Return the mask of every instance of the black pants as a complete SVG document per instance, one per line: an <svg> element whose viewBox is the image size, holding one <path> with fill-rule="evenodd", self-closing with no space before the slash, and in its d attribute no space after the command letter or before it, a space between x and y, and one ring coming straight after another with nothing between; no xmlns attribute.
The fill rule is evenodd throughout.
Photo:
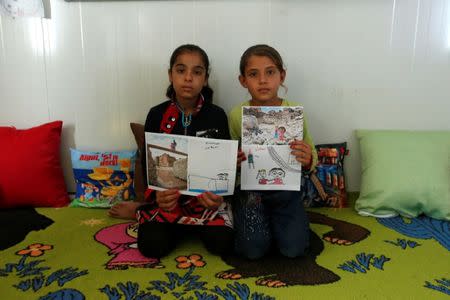
<svg viewBox="0 0 450 300"><path fill-rule="evenodd" d="M139 225L138 232L138 247L141 253L147 257L160 258L169 254L176 246L180 239L187 235L196 236L200 237L208 251L217 255L228 254L233 251L234 241L234 232L232 228L225 226L214 226L188 225L168 223L152 222L146 222Z"/></svg>

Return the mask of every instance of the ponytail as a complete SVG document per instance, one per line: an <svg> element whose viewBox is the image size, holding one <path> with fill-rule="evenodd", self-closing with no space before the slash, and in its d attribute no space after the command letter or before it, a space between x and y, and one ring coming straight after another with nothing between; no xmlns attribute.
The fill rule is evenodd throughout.
<svg viewBox="0 0 450 300"><path fill-rule="evenodd" d="M210 85L207 85L203 87L201 93L203 96L205 103L212 103L213 99L213 91L211 87L208 86Z"/></svg>

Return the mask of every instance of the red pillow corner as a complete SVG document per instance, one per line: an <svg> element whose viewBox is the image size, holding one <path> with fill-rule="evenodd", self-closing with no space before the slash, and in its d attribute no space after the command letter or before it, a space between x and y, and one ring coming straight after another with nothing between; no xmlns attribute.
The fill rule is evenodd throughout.
<svg viewBox="0 0 450 300"><path fill-rule="evenodd" d="M60 146L62 126L63 121L55 121L27 129L17 129L14 127L0 127L0 208L25 207L25 206L40 207L59 207L66 206L69 202L69 198L66 187L60 161Z"/></svg>

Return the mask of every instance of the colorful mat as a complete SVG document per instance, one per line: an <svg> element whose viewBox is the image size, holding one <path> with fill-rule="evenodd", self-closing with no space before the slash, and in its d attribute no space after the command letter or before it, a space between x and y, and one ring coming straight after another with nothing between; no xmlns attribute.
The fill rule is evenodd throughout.
<svg viewBox="0 0 450 300"><path fill-rule="evenodd" d="M407 219L401 218L379 219L359 216L351 209L310 209L311 230L311 247L306 257L290 259L274 254L258 261L248 261L232 256L220 257L209 254L196 237L187 237L171 255L161 260L143 257L136 248L136 228L135 223L109 218L104 209L69 208L53 209L41 209L0 211L0 299L124 299L128 300L149 299L329 299L450 299L450 223L426 218Z"/></svg>

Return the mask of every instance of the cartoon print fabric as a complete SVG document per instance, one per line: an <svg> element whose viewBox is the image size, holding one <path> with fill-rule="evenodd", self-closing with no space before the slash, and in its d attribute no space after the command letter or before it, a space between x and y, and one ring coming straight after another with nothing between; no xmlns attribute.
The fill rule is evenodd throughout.
<svg viewBox="0 0 450 300"><path fill-rule="evenodd" d="M314 185L317 193L305 201L305 206L310 207L345 207L347 204L347 196L344 169L344 159L347 154L348 156L347 142L342 143L326 144L319 144L315 146L318 154L318 163L316 167L316 172L309 175L311 181Z"/></svg>
<svg viewBox="0 0 450 300"><path fill-rule="evenodd" d="M1 210L5 237L11 239L13 234L19 234L12 245L0 251L0 293L3 299L208 299L299 299L325 299L331 295L338 299L442 299L450 295L450 280L447 263L450 257L449 237L450 223L425 217L408 219L402 217L378 219L360 216L352 209L315 208L309 210L308 217L311 223L310 249L305 256L293 259L280 256L276 250L262 260L253 261L230 255L217 256L209 253L195 235L187 235L175 252L161 260L143 257L136 247L136 223L106 218L104 210L66 207L62 208L39 208L35 210Z"/></svg>

